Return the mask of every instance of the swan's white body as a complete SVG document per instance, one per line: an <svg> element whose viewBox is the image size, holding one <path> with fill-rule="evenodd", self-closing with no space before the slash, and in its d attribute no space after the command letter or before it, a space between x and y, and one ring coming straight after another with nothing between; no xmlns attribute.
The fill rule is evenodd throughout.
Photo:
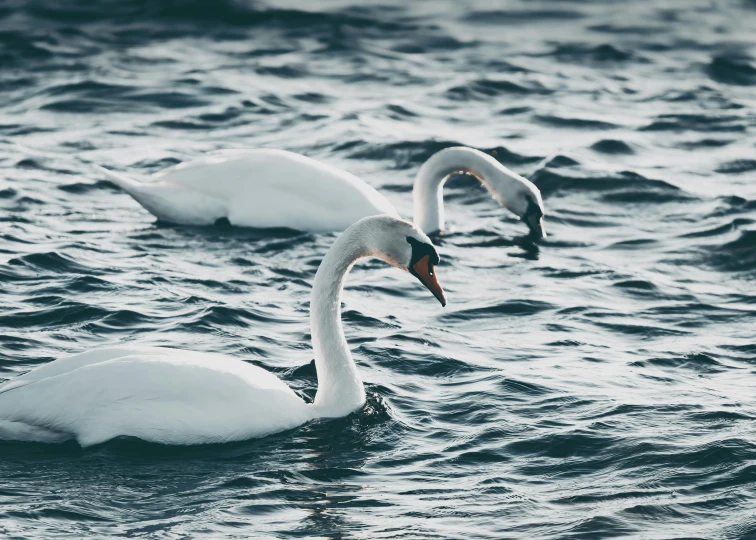
<svg viewBox="0 0 756 540"><path fill-rule="evenodd" d="M299 425L313 418L313 410L277 377L259 367L222 355L153 347L116 347L92 351L55 361L14 380L0 390L0 435L10 439L19 430L28 441L53 442L74 438L83 446L101 443L118 436L130 436L166 444L190 444L219 443L257 437Z"/></svg>
<svg viewBox="0 0 756 540"><path fill-rule="evenodd" d="M193 161L183 163L156 174L150 182L141 183L100 167L110 180L122 188L157 218L169 222L187 225L209 225L224 217L233 225L264 228L281 227L310 231L341 231L363 217L381 214L399 215L389 201L361 179L345 171L292 152L269 149L220 151ZM444 230L443 186L447 178L453 173L468 173L479 179L499 203L520 217L525 217L530 204L536 205L541 213L534 224L526 220L529 227L544 237L542 222L543 208L540 192L534 184L503 166L490 156L472 148L456 147L442 150L430 158L419 171L413 192L415 223L429 235Z"/></svg>
<svg viewBox="0 0 756 540"><path fill-rule="evenodd" d="M262 149L219 151L198 159L177 165L154 175L151 182L141 183L102 168L109 178L160 220L185 225L211 225L223 217L235 226L265 228L283 227L308 231L342 231L363 217L382 214L399 216L389 201L366 183L350 173L295 153L279 150Z"/></svg>
<svg viewBox="0 0 756 540"><path fill-rule="evenodd" d="M387 216L378 216L357 222L338 238L319 267L314 282L311 301L311 328L318 380L318 390L313 404L307 404L283 382L270 372L232 357L157 347L122 346L91 351L51 362L0 386L0 438L52 442L75 439L83 446L101 443L118 436L131 436L158 443L182 445L229 442L258 437L292 428L313 419L344 416L360 408L365 402L364 388L344 337L341 322L339 297L346 276L353 263L361 257L378 256L405 270L414 256L408 237L433 248L426 236L406 222Z"/></svg>

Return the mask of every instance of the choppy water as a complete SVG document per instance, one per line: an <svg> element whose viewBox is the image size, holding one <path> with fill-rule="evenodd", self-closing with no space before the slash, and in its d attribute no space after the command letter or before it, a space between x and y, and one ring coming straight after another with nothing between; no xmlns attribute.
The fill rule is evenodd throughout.
<svg viewBox="0 0 756 540"><path fill-rule="evenodd" d="M438 241L443 260L439 273L451 303L443 310L416 282L381 263L360 264L351 274L344 300L346 332L367 387L369 405L358 414L244 444L176 449L123 439L84 451L77 446L0 443L0 535L10 538L138 537L597 538L628 535L649 538L756 538L755 318L756 310L756 4L752 1L434 2L330 3L280 2L5 0L0 11L0 377L9 378L65 354L124 341L224 352L272 369L304 395L313 396L316 384L308 331L308 294L316 267L335 236L220 228L194 229L162 225L90 169L88 161L145 174L216 148L265 146L289 149L345 167L385 192L405 216L411 216L411 180L423 160L446 145L463 144L485 149L536 183L544 194L549 238L536 246L522 239L523 227L497 207L474 181L458 177L445 190L451 232Z"/></svg>

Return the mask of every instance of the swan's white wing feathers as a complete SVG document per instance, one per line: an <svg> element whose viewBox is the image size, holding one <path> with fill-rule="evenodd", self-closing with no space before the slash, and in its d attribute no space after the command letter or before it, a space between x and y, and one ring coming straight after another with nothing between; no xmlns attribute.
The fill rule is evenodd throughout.
<svg viewBox="0 0 756 540"><path fill-rule="evenodd" d="M0 387L0 394L25 385L29 384L33 381L13 379Z"/></svg>
<svg viewBox="0 0 756 540"><path fill-rule="evenodd" d="M363 217L385 213L398 216L392 204L373 188L350 173L295 153L279 150L261 149L218 151L194 160L177 165L156 174L152 183L142 185L163 190L163 196L183 187L182 206L201 208L202 224L226 217L234 225L257 227L287 227L296 229L317 231L342 230ZM211 220L202 206L207 199L217 202L217 211ZM192 212L186 211L180 222L187 222Z"/></svg>
<svg viewBox="0 0 756 540"><path fill-rule="evenodd" d="M0 392L35 381L59 375L63 373L69 372L84 366L107 361L114 358L143 353L148 354L158 354L164 351L173 351L173 349L154 347L130 346L118 346L116 347L97 349L58 359L38 367L12 380L4 386L0 387Z"/></svg>
<svg viewBox="0 0 756 540"><path fill-rule="evenodd" d="M29 384L39 380L59 375L66 372L72 371L81 367L110 360L114 358L153 351L162 351L167 349L132 346L121 346L117 347L98 349L58 359L52 362L47 363L13 379L0 387L0 394Z"/></svg>

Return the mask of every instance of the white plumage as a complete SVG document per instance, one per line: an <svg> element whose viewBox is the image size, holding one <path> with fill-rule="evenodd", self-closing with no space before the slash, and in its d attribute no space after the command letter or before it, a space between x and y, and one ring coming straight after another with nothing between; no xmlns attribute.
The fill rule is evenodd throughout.
<svg viewBox="0 0 756 540"><path fill-rule="evenodd" d="M75 438L83 446L97 444L119 436L131 436L158 443L182 445L225 442L262 436L299 425L312 418L310 408L282 381L269 372L234 358L216 354L152 347L114 347L84 353L50 363L11 382L10 389L0 388L0 415L17 423L42 428L42 436L33 438L42 442Z"/></svg>
<svg viewBox="0 0 756 540"><path fill-rule="evenodd" d="M399 217L390 202L373 188L350 173L295 153L280 150L262 149L258 150L231 150L216 152L189 162L182 163L154 175L151 182L141 183L106 169L100 168L110 179L161 220L184 225L211 225L223 217L236 226L264 228L286 227L298 230L317 231L341 231L364 217L383 214Z"/></svg>

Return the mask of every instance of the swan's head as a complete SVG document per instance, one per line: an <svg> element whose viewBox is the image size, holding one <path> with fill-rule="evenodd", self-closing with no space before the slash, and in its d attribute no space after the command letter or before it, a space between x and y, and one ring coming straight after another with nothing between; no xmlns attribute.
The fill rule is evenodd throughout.
<svg viewBox="0 0 756 540"><path fill-rule="evenodd" d="M359 223L369 226L371 254L379 257L394 266L412 274L438 299L442 306L446 306L446 300L444 292L438 281L435 269L440 260L439 254L430 239L419 229L409 222L386 215L364 218Z"/></svg>
<svg viewBox="0 0 756 540"><path fill-rule="evenodd" d="M544 209L540 191L532 182L508 170L508 169L498 171L502 178L491 179L489 183L494 196L500 204L516 215L528 226L531 236L535 239L540 239L546 237L543 221Z"/></svg>

